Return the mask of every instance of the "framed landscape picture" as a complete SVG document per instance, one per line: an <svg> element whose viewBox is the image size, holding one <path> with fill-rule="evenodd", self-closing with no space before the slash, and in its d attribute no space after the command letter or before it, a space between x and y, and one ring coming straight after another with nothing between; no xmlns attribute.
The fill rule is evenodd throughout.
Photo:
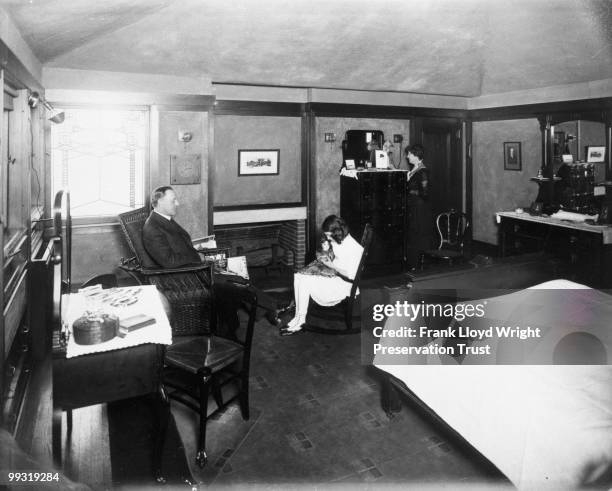
<svg viewBox="0 0 612 491"><path fill-rule="evenodd" d="M246 176L253 175L257 176L268 175L279 175L279 159L280 149L262 149L260 150L238 150L238 176Z"/></svg>
<svg viewBox="0 0 612 491"><path fill-rule="evenodd" d="M510 170L521 171L522 167L521 154L521 142L503 142L504 150L504 170Z"/></svg>

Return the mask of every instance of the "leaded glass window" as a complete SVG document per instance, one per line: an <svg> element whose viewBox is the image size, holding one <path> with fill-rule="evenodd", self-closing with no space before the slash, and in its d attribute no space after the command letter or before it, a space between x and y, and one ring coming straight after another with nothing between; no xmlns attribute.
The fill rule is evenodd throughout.
<svg viewBox="0 0 612 491"><path fill-rule="evenodd" d="M143 206L144 197L145 166L147 150L148 111L142 110L82 109L64 109L66 116L63 124L55 124L51 127L52 169L53 197L59 189L68 188L70 192L71 206L71 215L76 217L117 215L119 213Z"/></svg>

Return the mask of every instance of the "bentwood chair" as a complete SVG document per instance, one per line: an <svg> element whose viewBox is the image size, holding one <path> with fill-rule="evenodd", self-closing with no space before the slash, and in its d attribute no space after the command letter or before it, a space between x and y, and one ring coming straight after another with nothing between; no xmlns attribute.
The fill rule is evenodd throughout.
<svg viewBox="0 0 612 491"><path fill-rule="evenodd" d="M436 226L440 240L438 248L420 252L420 269L423 269L427 258L436 261L445 261L450 265L464 261L467 247L467 242L469 226L469 222L466 214L452 209L450 211L441 213L436 217Z"/></svg>
<svg viewBox="0 0 612 491"><path fill-rule="evenodd" d="M308 331L329 334L352 334L360 332L360 325L355 326L355 322L359 316L354 313L355 306L358 305L359 285L366 263L373 236L373 230L371 224L366 224L362 235L361 244L363 248L362 256L354 279L343 278L352 283L350 295L338 304L330 307L322 306L310 299L305 329Z"/></svg>
<svg viewBox="0 0 612 491"><path fill-rule="evenodd" d="M247 312L246 328L241 340L233 331L230 339L218 335L217 326L225 322L224 316L239 316L227 308L227 298L223 308L215 309L212 266L210 262L199 265L168 269L158 268L145 250L142 238L142 229L149 213L145 208L119 214L119 220L128 244L135 255L132 259L122 262L122 268L143 283L155 285L170 303L173 344L166 349L163 383L172 389L168 395L198 412L200 423L196 462L203 467L207 458L205 450L206 424L208 417L208 397L211 392L219 410L238 397L243 417L249 419L248 393L248 378L251 343L257 305L257 296L250 285L224 284L223 294L231 296L231 307L244 307ZM231 382L237 382L239 387L238 395L223 401L221 388Z"/></svg>

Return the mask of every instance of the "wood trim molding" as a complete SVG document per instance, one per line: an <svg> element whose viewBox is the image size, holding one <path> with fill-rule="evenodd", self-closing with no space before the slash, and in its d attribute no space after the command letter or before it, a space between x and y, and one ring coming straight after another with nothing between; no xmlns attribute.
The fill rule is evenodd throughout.
<svg viewBox="0 0 612 491"><path fill-rule="evenodd" d="M437 118L448 119L460 119L478 121L533 118L543 114L553 114L556 121L576 119L585 119L603 121L606 113L612 111L612 97L587 99L506 106L478 109L445 109L441 108L335 103L312 102L305 104L300 103L224 100L217 100L214 105L214 114L242 115L299 116L309 111L316 117L345 117L391 119Z"/></svg>
<svg viewBox="0 0 612 491"><path fill-rule="evenodd" d="M305 151L307 163L307 167L304 174L307 178L304 184L306 186L307 206L308 213L306 227L306 261L308 262L314 258L316 246L317 234L316 220L317 216L317 186L316 151L317 147L316 140L316 119L314 113L309 110L305 115L303 121L305 132L304 136L307 140L305 143Z"/></svg>
<svg viewBox="0 0 612 491"><path fill-rule="evenodd" d="M212 210L215 212L244 211L251 210L276 209L285 208L295 208L305 206L305 204L300 202L293 202L289 203L270 203L262 204L240 205L218 206L214 206Z"/></svg>
<svg viewBox="0 0 612 491"><path fill-rule="evenodd" d="M607 157L606 168L606 180L612 180L612 154L611 156L612 148L612 120L608 120L606 123L606 153Z"/></svg>
<svg viewBox="0 0 612 491"><path fill-rule="evenodd" d="M281 102L246 101L236 100L217 100L213 107L215 115L244 115L267 116L288 116L301 117L304 112L304 104L300 103Z"/></svg>
<svg viewBox="0 0 612 491"><path fill-rule="evenodd" d="M110 105L156 105L165 110L207 111L213 106L215 98L211 95L193 94L177 94L157 92L126 92L102 90L58 89L47 89L44 97L49 101L58 106L65 104Z"/></svg>
<svg viewBox="0 0 612 491"><path fill-rule="evenodd" d="M210 111L207 116L208 130L207 134L208 140L208 160L207 167L208 177L207 181L208 185L207 192L207 222L208 234L212 234L214 227L214 202L216 178L215 140L215 115L213 111Z"/></svg>
<svg viewBox="0 0 612 491"><path fill-rule="evenodd" d="M19 89L23 89L27 88L33 91L44 93L44 88L39 80L40 73L37 79L35 75L32 75L31 70L36 71L36 67L26 67L22 62L6 44L3 40L0 40L0 66L5 72L5 81L10 83Z"/></svg>
<svg viewBox="0 0 612 491"><path fill-rule="evenodd" d="M465 211L471 224L473 225L473 177L472 142L473 127L471 121L464 121L462 124L463 127L464 139L463 145L465 150L465 178L464 182L465 200ZM473 232L473 226L469 228L470 239Z"/></svg>
<svg viewBox="0 0 612 491"><path fill-rule="evenodd" d="M540 103L536 104L518 105L500 107L481 109L473 109L468 111L469 117L472 121L486 121L495 120L522 119L546 115L550 115L552 124L564 121L578 119L585 119L599 121L605 121L605 113L612 111L612 96L607 98L587 99Z"/></svg>
<svg viewBox="0 0 612 491"><path fill-rule="evenodd" d="M309 178L309 172L312 153L311 145L312 135L312 126L310 123L309 117L306 112L301 119L301 135L300 148L301 170L301 202L303 205L307 205L309 198L308 191L310 183Z"/></svg>
<svg viewBox="0 0 612 491"><path fill-rule="evenodd" d="M366 118L389 119L411 119L417 117L422 117L464 119L468 118L468 111L461 109L444 109L420 107L388 106L380 106L360 104L318 103L309 103L310 110L318 117L347 117Z"/></svg>
<svg viewBox="0 0 612 491"><path fill-rule="evenodd" d="M381 105L312 102L305 104L299 103L227 100L217 100L213 106L215 114L278 116L300 116L309 111L316 117L343 117L393 119L436 118L461 119L475 121L503 120L532 118L545 114L551 114L556 122L565 120L582 119L605 121L606 114L612 112L612 96L603 98L586 99L505 106L477 109L451 109Z"/></svg>

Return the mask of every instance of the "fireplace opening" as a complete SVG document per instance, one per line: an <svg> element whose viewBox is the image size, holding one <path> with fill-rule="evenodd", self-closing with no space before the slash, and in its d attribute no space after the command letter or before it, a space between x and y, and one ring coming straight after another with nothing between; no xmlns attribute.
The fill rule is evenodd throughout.
<svg viewBox="0 0 612 491"><path fill-rule="evenodd" d="M285 266L295 270L304 266L306 248L305 231L305 220L283 220L285 221L259 223L237 224L214 226L214 232L218 247L226 247L230 249L231 256L246 256L248 268L267 267L276 267Z"/></svg>

